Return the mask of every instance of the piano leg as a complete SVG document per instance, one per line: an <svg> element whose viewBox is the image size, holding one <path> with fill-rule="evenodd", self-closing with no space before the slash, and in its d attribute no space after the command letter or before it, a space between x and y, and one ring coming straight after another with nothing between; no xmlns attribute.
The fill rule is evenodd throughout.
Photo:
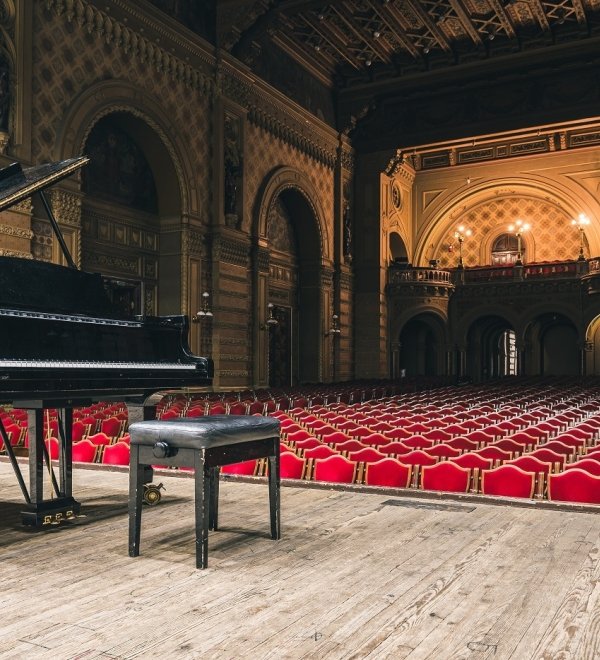
<svg viewBox="0 0 600 660"><path fill-rule="evenodd" d="M59 483L52 470L50 457L44 443L44 408L34 408L28 410L28 417L30 502L22 513L23 524L38 527L57 523L74 517L80 512L80 505L72 496L72 456L71 451L72 409L65 409L63 413L64 426L59 431ZM44 461L49 472L51 484L51 488L55 491L55 496L44 500Z"/></svg>

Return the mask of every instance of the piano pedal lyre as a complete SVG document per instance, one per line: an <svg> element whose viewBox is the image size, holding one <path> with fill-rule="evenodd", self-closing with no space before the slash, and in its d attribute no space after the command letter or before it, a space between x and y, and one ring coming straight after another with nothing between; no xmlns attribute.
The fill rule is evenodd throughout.
<svg viewBox="0 0 600 660"><path fill-rule="evenodd" d="M143 502L150 506L156 506L160 501L162 496L160 491L165 489L162 483L157 485L156 484L144 484Z"/></svg>

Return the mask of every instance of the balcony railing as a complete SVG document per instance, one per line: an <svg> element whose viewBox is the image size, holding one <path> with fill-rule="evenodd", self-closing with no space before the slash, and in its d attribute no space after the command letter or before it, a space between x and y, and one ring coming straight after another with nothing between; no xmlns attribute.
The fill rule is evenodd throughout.
<svg viewBox="0 0 600 660"><path fill-rule="evenodd" d="M452 275L450 271L435 268L421 267L411 267L399 268L395 266L390 266L388 273L388 282L392 285L412 283L418 283L438 285L452 285Z"/></svg>
<svg viewBox="0 0 600 660"><path fill-rule="evenodd" d="M516 266L512 265L496 267L491 266L467 268L461 271L456 270L457 277L465 284L488 282L507 282L517 280L571 278L587 273L587 262L577 261L563 261L559 262L546 262L527 264L523 266Z"/></svg>

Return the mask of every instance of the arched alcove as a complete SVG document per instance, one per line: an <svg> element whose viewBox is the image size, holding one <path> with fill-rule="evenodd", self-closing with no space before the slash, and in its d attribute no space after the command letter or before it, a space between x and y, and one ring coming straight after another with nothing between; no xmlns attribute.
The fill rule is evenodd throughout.
<svg viewBox="0 0 600 660"><path fill-rule="evenodd" d="M390 256L393 263L401 264L408 262L408 252L405 243L399 233L392 231L389 236L389 246Z"/></svg>
<svg viewBox="0 0 600 660"><path fill-rule="evenodd" d="M399 373L408 376L431 376L443 374L443 368L445 353L444 328L442 320L436 315L431 313L422 313L408 320L403 326L398 337L399 345L398 357Z"/></svg>
<svg viewBox="0 0 600 660"><path fill-rule="evenodd" d="M515 329L506 318L492 314L481 316L473 321L469 327L467 335L466 376L476 382L511 375L518 375L518 370L515 341Z"/></svg>
<svg viewBox="0 0 600 660"><path fill-rule="evenodd" d="M558 376L577 375L581 374L581 362L578 332L577 328L573 321L563 314L556 312L548 312L537 316L528 326L525 334L528 351L528 375Z"/></svg>
<svg viewBox="0 0 600 660"><path fill-rule="evenodd" d="M258 323L263 330L257 335L256 367L255 382L259 384L265 382L272 386L286 386L321 381L327 369L329 354L324 340L325 310L332 305L331 285L324 287L324 272L323 255L325 243L322 218L317 202L318 196L308 181L299 173L289 168L283 168L270 177L257 209L255 228L255 239L262 254L268 254L268 272L261 272L260 256L255 265L256 314L260 320L273 313L278 324Z"/></svg>
<svg viewBox="0 0 600 660"><path fill-rule="evenodd" d="M100 272L105 276L109 293L122 312L129 315L181 313L181 242L179 232L181 200L175 169L164 144L152 128L139 117L123 110L101 116L88 131L83 151L90 157L90 163L82 175L82 189L85 194L82 205L81 264L84 270Z"/></svg>

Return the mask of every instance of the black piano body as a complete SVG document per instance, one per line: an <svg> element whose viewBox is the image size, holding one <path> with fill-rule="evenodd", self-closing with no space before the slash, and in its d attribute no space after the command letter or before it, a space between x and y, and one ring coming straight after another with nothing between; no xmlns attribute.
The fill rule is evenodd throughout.
<svg viewBox="0 0 600 660"><path fill-rule="evenodd" d="M0 256L0 403L28 410L29 462L29 489L26 485L1 423L0 431L26 501L23 517L24 524L39 526L58 522L77 514L81 505L73 498L71 445L73 409L99 401L125 401L140 406L145 420L153 417L157 392L209 386L212 382L213 369L212 360L191 354L188 342L189 320L183 315L124 318L108 298L101 275L77 270L68 255L69 266L7 256ZM51 465L44 439L44 416L49 408L59 411L59 443L58 476L52 475L52 491L49 498L44 496L45 471ZM34 173L25 169L25 176L17 170L16 177L25 182L28 192L19 196L17 201L34 192L41 194L47 183L40 183ZM2 188L15 188L7 184L0 170L0 211L8 207ZM80 167L88 159L82 158L53 164L52 171L64 172L63 163L70 168L75 160ZM37 168L45 178L49 166ZM66 250L62 236L58 236L62 247ZM31 180L36 180L35 189L31 190Z"/></svg>

